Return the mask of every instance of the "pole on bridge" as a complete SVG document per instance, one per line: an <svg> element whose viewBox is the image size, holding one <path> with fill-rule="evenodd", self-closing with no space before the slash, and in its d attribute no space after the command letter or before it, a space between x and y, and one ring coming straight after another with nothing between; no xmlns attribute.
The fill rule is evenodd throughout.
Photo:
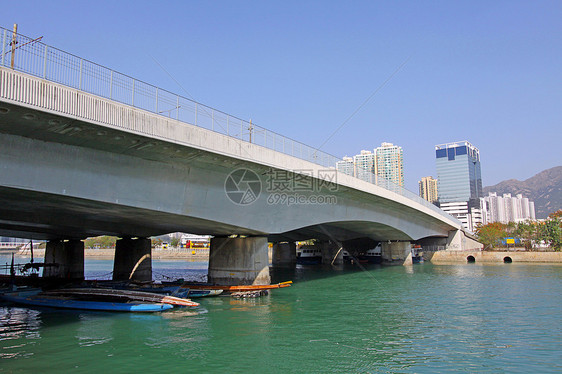
<svg viewBox="0 0 562 374"><path fill-rule="evenodd" d="M13 29L12 39L11 46L11 69L14 69L15 55L15 47L17 43L16 37L17 33L17 24L14 24Z"/></svg>

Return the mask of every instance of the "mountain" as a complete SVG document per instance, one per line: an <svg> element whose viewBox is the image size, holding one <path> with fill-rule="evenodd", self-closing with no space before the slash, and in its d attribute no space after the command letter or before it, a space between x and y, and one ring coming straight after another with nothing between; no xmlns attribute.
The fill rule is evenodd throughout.
<svg viewBox="0 0 562 374"><path fill-rule="evenodd" d="M487 196L489 192L495 192L500 196L505 193L510 193L514 196L519 193L528 198L535 203L536 218L546 218L549 214L562 208L562 166L558 166L543 171L524 181L512 179L501 182L493 186L483 187L484 196Z"/></svg>

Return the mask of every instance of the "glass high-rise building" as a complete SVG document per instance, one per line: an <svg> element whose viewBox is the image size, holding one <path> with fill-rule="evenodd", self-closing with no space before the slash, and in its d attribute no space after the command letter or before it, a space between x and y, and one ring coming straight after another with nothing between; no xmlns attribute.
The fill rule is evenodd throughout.
<svg viewBox="0 0 562 374"><path fill-rule="evenodd" d="M480 206L480 199L482 196L482 186L480 160L479 150L467 141L462 141L458 142L448 143L435 146L436 156L436 162L438 185L438 200L442 209L457 217L472 232L475 228L476 224L480 223L476 217L481 217Z"/></svg>

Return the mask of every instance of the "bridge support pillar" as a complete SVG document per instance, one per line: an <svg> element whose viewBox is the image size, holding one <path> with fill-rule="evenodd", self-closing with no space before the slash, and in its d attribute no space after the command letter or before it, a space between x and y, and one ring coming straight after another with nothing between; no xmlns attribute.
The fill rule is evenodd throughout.
<svg viewBox="0 0 562 374"><path fill-rule="evenodd" d="M322 253L322 264L328 264L339 265L343 264L343 248L340 252L340 245L331 241L323 242L321 247Z"/></svg>
<svg viewBox="0 0 562 374"><path fill-rule="evenodd" d="M43 270L43 277L60 278L64 278L78 280L84 280L84 243L79 240L70 240L66 241L58 240L52 240L46 243L45 257L44 262L51 264L56 264L59 266L46 266Z"/></svg>
<svg viewBox="0 0 562 374"><path fill-rule="evenodd" d="M381 246L382 252L382 259L384 264L396 264L405 265L412 264L411 251L411 242L383 242Z"/></svg>
<svg viewBox="0 0 562 374"><path fill-rule="evenodd" d="M211 239L209 260L208 281L211 283L228 285L247 284L263 285L271 282L269 270L268 242L266 237L226 238L217 237Z"/></svg>
<svg viewBox="0 0 562 374"><path fill-rule="evenodd" d="M151 281L152 279L151 239L145 238L140 238L136 239L126 238L117 240L115 250L113 274L113 280L120 281L124 280L147 281Z"/></svg>
<svg viewBox="0 0 562 374"><path fill-rule="evenodd" d="M296 264L296 242L284 242L282 243L277 243L273 244L272 253L272 265L281 267L286 266L290 267Z"/></svg>

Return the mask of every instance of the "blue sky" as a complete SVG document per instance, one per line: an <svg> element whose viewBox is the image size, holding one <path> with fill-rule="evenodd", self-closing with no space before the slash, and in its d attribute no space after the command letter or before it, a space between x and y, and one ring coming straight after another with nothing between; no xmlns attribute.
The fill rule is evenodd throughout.
<svg viewBox="0 0 562 374"><path fill-rule="evenodd" d="M45 43L198 101L310 145L341 157L379 146L381 142L391 142L404 148L406 187L416 193L418 180L425 175L435 175L434 145L466 139L480 149L484 187L511 178L524 180L545 169L562 164L562 1L174 1L35 1L19 0L1 8L0 25L8 29L16 22L21 33L33 37L42 36ZM374 96L327 142L328 138L375 92ZM378 88L391 76L390 81L377 92Z"/></svg>

